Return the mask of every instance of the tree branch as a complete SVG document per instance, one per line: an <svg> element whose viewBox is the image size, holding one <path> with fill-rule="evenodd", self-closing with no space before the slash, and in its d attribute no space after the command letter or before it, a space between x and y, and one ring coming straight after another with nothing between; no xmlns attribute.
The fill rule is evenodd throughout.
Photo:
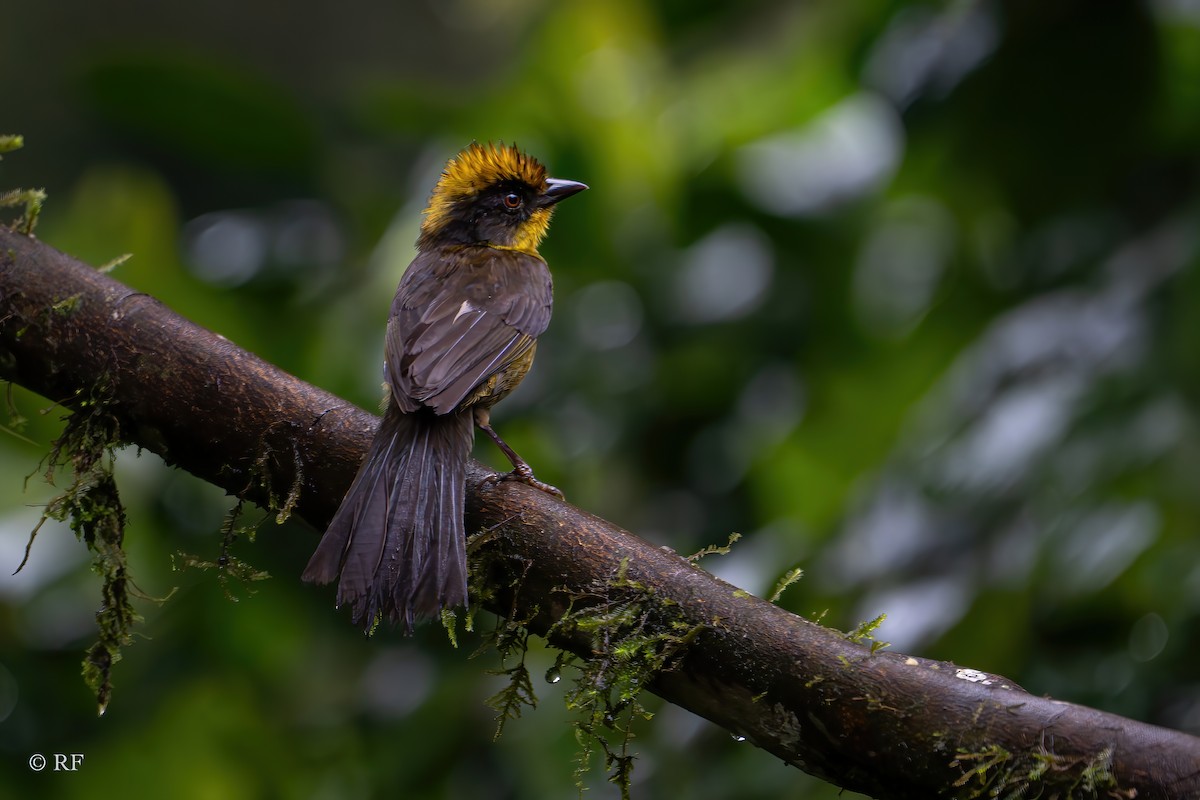
<svg viewBox="0 0 1200 800"><path fill-rule="evenodd" d="M530 629L585 658L597 657L597 644L579 628L556 623L575 601L622 576L670 614L648 618L648 626L672 624L698 631L651 684L654 692L747 739L793 765L843 787L882 798L974 797L1002 787L1020 796L1187 798L1200 797L1200 739L1088 708L1031 695L1002 678L904 654L877 652L734 588L674 554L541 492L511 482L484 488L485 467L473 463L468 476L468 530L492 530L476 554L492 577L485 604L498 613L528 620ZM120 423L122 437L233 493L269 506L299 490L295 512L319 530L332 515L377 424L373 416L295 378L171 312L160 303L31 238L0 228L0 375L68 407L90 400L105 401Z"/></svg>

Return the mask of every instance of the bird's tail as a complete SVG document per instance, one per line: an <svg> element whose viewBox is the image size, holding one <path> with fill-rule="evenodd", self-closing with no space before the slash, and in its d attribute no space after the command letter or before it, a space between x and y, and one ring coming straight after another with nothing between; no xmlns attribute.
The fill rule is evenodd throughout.
<svg viewBox="0 0 1200 800"><path fill-rule="evenodd" d="M341 574L336 605L350 605L353 621L369 632L380 613L411 632L415 620L435 615L442 609L467 602L464 519L465 470L474 436L471 411L437 415L427 409L407 414L390 405L368 454L302 576L306 582L326 584Z"/></svg>

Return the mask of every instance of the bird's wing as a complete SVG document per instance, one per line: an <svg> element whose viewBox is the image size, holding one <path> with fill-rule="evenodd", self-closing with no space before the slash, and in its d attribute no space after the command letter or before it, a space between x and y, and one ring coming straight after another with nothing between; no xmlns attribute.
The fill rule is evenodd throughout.
<svg viewBox="0 0 1200 800"><path fill-rule="evenodd" d="M459 406L478 386L526 354L549 324L552 292L549 271L541 259L519 252L480 247L421 253L409 267L394 299L385 346L388 379L392 395L403 410L411 412L424 405L445 414Z"/></svg>

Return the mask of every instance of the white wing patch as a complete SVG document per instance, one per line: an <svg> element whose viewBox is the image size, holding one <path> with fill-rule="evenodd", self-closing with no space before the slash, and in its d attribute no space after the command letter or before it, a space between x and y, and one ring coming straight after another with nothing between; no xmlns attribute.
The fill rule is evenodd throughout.
<svg viewBox="0 0 1200 800"><path fill-rule="evenodd" d="M469 300L464 300L452 321L452 322L456 322L465 314L475 312L479 312L482 310L472 306Z"/></svg>

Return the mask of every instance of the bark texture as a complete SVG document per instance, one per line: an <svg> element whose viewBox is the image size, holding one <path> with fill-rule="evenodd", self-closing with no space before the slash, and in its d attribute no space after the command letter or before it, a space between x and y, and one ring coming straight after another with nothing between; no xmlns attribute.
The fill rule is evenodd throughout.
<svg viewBox="0 0 1200 800"><path fill-rule="evenodd" d="M528 620L530 629L585 658L607 658L600 642L579 627L556 624L566 609L603 601L603 588L619 576L639 591L648 627L671 625L696 632L650 685L653 691L814 775L878 798L1024 796L1182 799L1200 797L1200 738L1028 693L1000 677L888 651L878 652L735 589L675 554L555 498L516 483L483 484L486 468L473 463L468 470L467 531L490 530L473 557L488 565L490 610ZM211 332L182 319L158 302L33 239L0 228L0 375L68 407L91 401L106 402L120 424L121 437L232 493L263 504L294 496L296 513L320 531L334 513L378 422L374 416L289 375ZM296 544L309 550L315 537Z"/></svg>

